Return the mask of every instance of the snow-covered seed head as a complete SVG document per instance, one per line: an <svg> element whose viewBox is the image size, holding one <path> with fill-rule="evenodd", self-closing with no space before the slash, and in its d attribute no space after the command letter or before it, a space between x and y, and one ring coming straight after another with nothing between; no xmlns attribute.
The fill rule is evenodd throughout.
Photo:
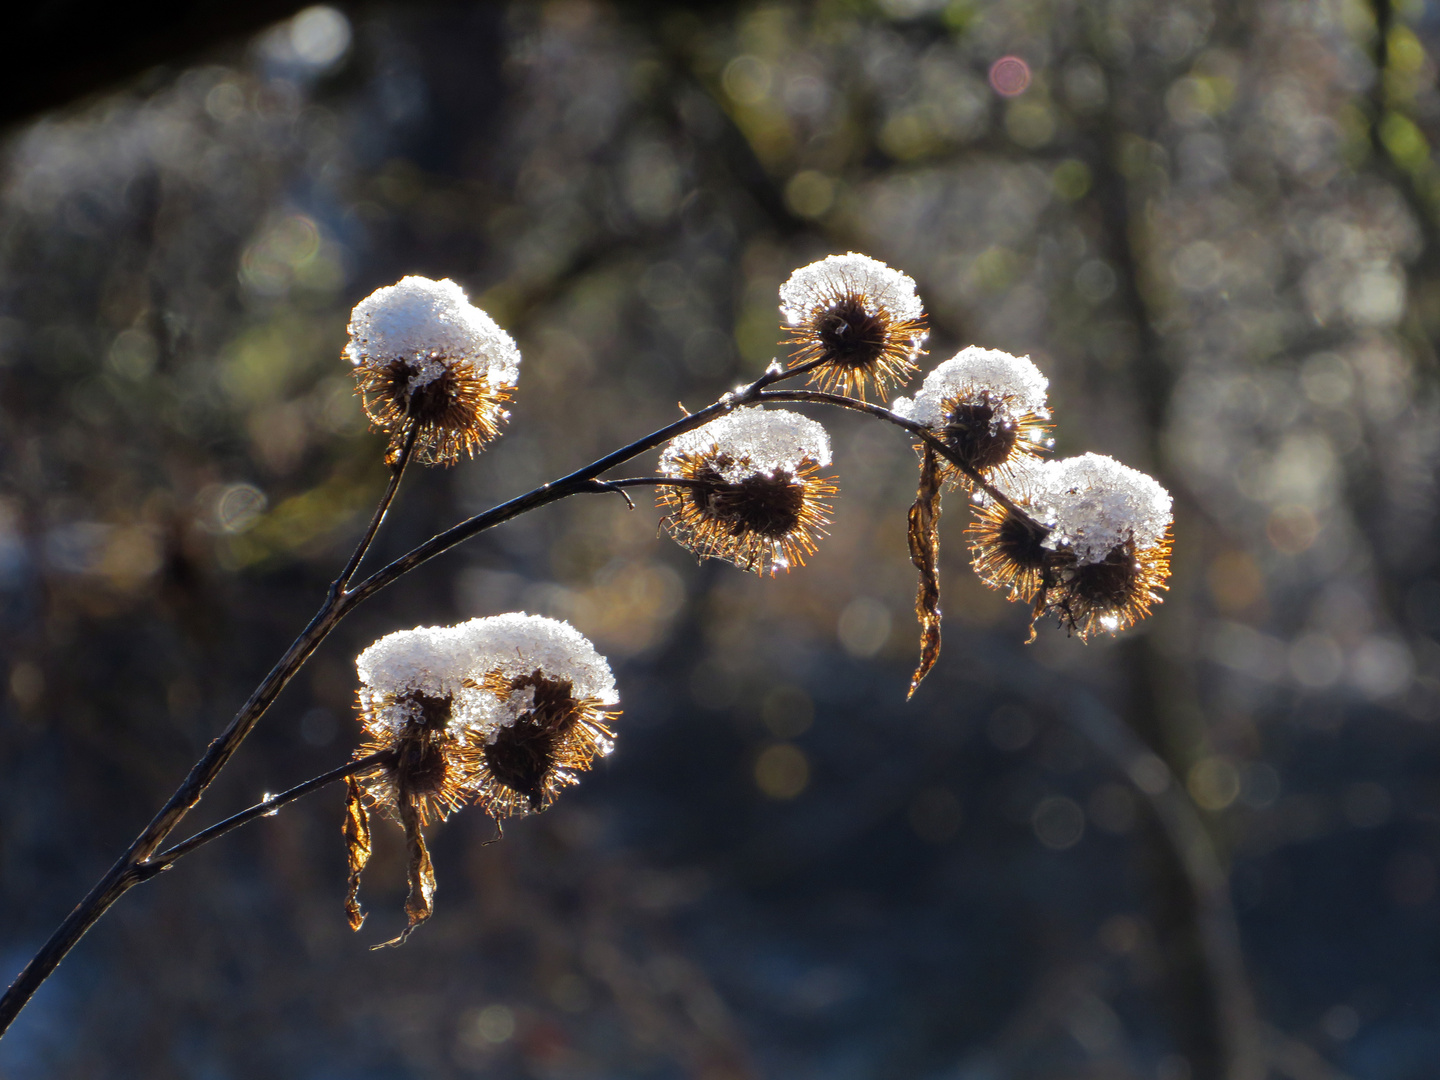
<svg viewBox="0 0 1440 1080"><path fill-rule="evenodd" d="M975 508L976 518L966 530L974 570L982 581L991 588L1007 590L1010 600L1032 602L1045 585L1047 569L1056 554L1046 547L1048 512L1044 504L1047 474L1054 467L1052 463L1025 457L1017 460L1001 485L1002 490L1023 513L1017 514L993 499L983 498Z"/></svg>
<svg viewBox="0 0 1440 1080"><path fill-rule="evenodd" d="M357 657L359 711L366 738L357 757L384 751L393 755L392 761L363 776L360 783L372 806L398 818L402 802L411 804L422 825L433 818L444 819L472 798L479 769L479 754L466 734L466 698L472 694L465 684L474 672L466 666L463 649L454 627L428 627L392 633L375 642Z"/></svg>
<svg viewBox="0 0 1440 1080"><path fill-rule="evenodd" d="M407 928L389 944L399 944L432 913L435 877L422 829L432 817L442 819L467 802L475 802L496 818L543 810L595 760L613 749L613 735L605 722L617 712L603 708L618 701L610 667L585 638L566 623L521 613L478 619L453 627L430 627L392 633L374 643L357 657L360 711L367 738L355 758L385 754L379 763L350 778L344 830L350 871L346 910L353 930L365 920L358 901L361 876L370 856L369 807L395 818L404 831L408 856Z"/></svg>
<svg viewBox="0 0 1440 1080"><path fill-rule="evenodd" d="M1057 462L1047 472L1045 502L1054 525L1044 545L1054 552L1058 583L1048 598L1048 607L1070 630L1086 637L1095 631L1116 632L1146 617L1168 584L1172 497L1157 481L1106 456L1091 453Z"/></svg>
<svg viewBox="0 0 1440 1080"><path fill-rule="evenodd" d="M830 442L823 426L794 412L756 408L742 408L674 439L660 457L659 472L679 483L661 489L657 504L668 513L663 526L676 541L702 557L718 558L763 575L803 564L830 519L827 498L837 491L832 478L820 477L820 469L831 462Z"/></svg>
<svg viewBox="0 0 1440 1080"><path fill-rule="evenodd" d="M882 399L892 384L903 383L917 370L915 360L926 337L923 307L910 277L871 257L854 253L834 255L796 270L780 288L781 312L791 342L797 347L790 361L792 367L819 361L810 379L824 389L864 397L872 383Z"/></svg>
<svg viewBox="0 0 1440 1080"><path fill-rule="evenodd" d="M550 806L565 787L575 784L596 758L611 753L615 738L608 724L619 711L605 708L619 701L610 667L585 637L566 622L519 613L476 619L458 628L466 640L471 657L486 673L470 684L477 693L476 707L469 721L481 755L475 801L496 819L537 812Z"/></svg>
<svg viewBox="0 0 1440 1080"><path fill-rule="evenodd" d="M1094 632L1117 632L1146 617L1167 585L1170 549L1171 497L1154 479L1102 455L1090 454L1054 462L1021 459L996 485L1020 513L985 495L977 495L976 519L967 530L975 571L988 586L1007 589L1012 600L1034 601L1034 618L1049 612L1064 626L1084 639Z"/></svg>
<svg viewBox="0 0 1440 1080"><path fill-rule="evenodd" d="M496 437L509 414L503 409L518 378L520 353L513 339L484 312L469 303L462 289L452 281L411 276L374 292L353 308L345 356L352 362L366 415L373 424L391 435L387 459L394 462L413 423L417 429L414 454L416 461L449 465Z"/></svg>
<svg viewBox="0 0 1440 1080"><path fill-rule="evenodd" d="M1018 463L1043 453L1050 445L1046 394L1048 381L1027 357L1016 357L1004 352L970 346L930 371L915 399L898 398L891 410L930 429L971 468L989 480L1004 478ZM947 471L965 482L963 473L952 464Z"/></svg>

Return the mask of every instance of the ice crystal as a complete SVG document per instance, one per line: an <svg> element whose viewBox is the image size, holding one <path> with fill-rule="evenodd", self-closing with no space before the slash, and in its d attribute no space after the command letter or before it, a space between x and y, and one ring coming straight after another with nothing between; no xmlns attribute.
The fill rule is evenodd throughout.
<svg viewBox="0 0 1440 1080"><path fill-rule="evenodd" d="M411 630L396 631L376 641L358 656L356 664L361 684L362 701L370 706L375 720L386 726L398 729L414 718L413 696L420 695L440 699L462 695L464 680L473 673L465 668L455 627L418 627Z"/></svg>
<svg viewBox="0 0 1440 1080"><path fill-rule="evenodd" d="M523 613L512 613L472 620L455 628L462 643L467 665L489 677L497 674L505 680L515 680L538 673L542 678L571 685L571 697L577 700L590 698L605 706L619 702L612 670L605 658L596 651L590 641L567 622ZM491 743L500 729L511 725L533 707L535 691L533 687L516 690L503 698L483 689L466 695L459 708L465 723L476 737Z"/></svg>

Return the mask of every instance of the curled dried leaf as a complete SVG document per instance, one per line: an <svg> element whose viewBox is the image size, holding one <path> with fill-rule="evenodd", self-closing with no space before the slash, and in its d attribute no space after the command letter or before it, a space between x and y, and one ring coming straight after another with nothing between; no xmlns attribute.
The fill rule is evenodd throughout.
<svg viewBox="0 0 1440 1080"><path fill-rule="evenodd" d="M405 834L408 857L408 875L409 891L405 905L408 922L406 928L395 938L375 948L402 945L416 927L429 919L433 912L433 896L436 885L433 867L423 835L420 814L412 800L401 799L397 808Z"/></svg>
<svg viewBox="0 0 1440 1080"><path fill-rule="evenodd" d="M919 573L916 601L916 613L921 631L919 662L908 691L907 699L912 695L938 659L941 642L940 622L941 618L938 576L939 520L941 509L940 498L943 479L938 456L929 445L924 448L916 500L908 514L908 535L911 558Z"/></svg>
<svg viewBox="0 0 1440 1080"><path fill-rule="evenodd" d="M347 778L347 795L343 828L349 873L345 910L352 931L359 931L365 917L357 900L361 877L371 855L371 837L368 813L363 800L361 787L353 775Z"/></svg>

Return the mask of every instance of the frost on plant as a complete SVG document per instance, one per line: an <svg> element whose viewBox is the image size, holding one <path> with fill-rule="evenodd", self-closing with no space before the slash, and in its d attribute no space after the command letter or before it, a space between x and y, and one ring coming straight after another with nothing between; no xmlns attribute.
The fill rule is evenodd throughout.
<svg viewBox="0 0 1440 1080"><path fill-rule="evenodd" d="M412 276L376 291L358 304L352 313L345 356L352 362L367 418L390 435L389 460L396 460L412 423L416 427L415 454L417 461L449 465L496 437L509 414L503 409L518 378L520 354L515 342L489 315L469 303L462 289L452 281Z"/></svg>
<svg viewBox="0 0 1440 1080"><path fill-rule="evenodd" d="M1080 565L1102 562L1115 547L1132 541L1139 551L1154 547L1165 537L1171 522L1172 497L1155 479L1104 455L1090 453L1056 462L1048 474L1046 501L1053 510L1055 526L1045 545L1055 550L1068 549Z"/></svg>
<svg viewBox="0 0 1440 1080"><path fill-rule="evenodd" d="M476 802L496 819L546 809L564 788L578 782L580 773L613 750L614 736L607 724L618 712L605 708L619 702L610 666L587 639L566 622L520 613L473 620L459 628L476 663L485 673L473 684L479 695L469 728L480 746L482 765L477 779Z"/></svg>
<svg viewBox="0 0 1440 1080"><path fill-rule="evenodd" d="M1034 602L1034 615L1054 614L1062 625L1084 638L1097 631L1116 632L1145 617L1161 597L1169 572L1171 496L1155 479L1102 455L1088 454L1056 462L1033 462L1016 471L1002 487L1010 506L985 496L977 510L976 521L968 531L975 570L988 585L1009 590L1012 599Z"/></svg>
<svg viewBox="0 0 1440 1080"><path fill-rule="evenodd" d="M1021 462L1044 452L1050 445L1048 434L1047 380L1027 357L971 346L931 370L914 399L901 397L891 406L895 413L930 428L969 469L987 478L1006 476ZM950 477L960 476L968 485L966 475L952 463L946 470Z"/></svg>
<svg viewBox="0 0 1440 1080"><path fill-rule="evenodd" d="M1147 616L1153 604L1161 602L1159 591L1165 589L1169 573L1171 496L1157 481L1106 456L1091 453L1056 463L1048 476L1047 502L1054 518L1054 529L1044 543L1055 552L1061 569L1057 591L1049 598L1049 607L1068 628L1084 637L1097 630L1116 632Z"/></svg>
<svg viewBox="0 0 1440 1080"><path fill-rule="evenodd" d="M851 252L845 255L833 255L796 270L780 288L781 314L792 344L796 347L791 366L816 363L811 380L823 389L864 397L872 385L883 398L890 385L906 381L916 370L915 361L926 337L923 307L911 278L875 259Z"/></svg>
<svg viewBox="0 0 1440 1080"><path fill-rule="evenodd" d="M667 513L665 528L676 541L703 557L720 558L757 573L774 572L804 563L829 520L829 506L824 500L837 491L832 479L820 477L820 469L831 462L830 440L821 424L789 411L742 408L672 440L660 458L659 471L678 483L662 488L657 502Z"/></svg>
<svg viewBox="0 0 1440 1080"><path fill-rule="evenodd" d="M357 902L359 880L369 854L369 808L398 820L404 830L409 854L408 925L396 944L431 914L435 882L421 827L474 802L496 818L543 810L597 758L611 752L614 736L607 726L618 698L609 665L585 638L565 622L519 613L477 619L452 627L429 627L392 633L374 643L357 657L360 718L367 738L356 759L384 753L386 760L351 782L345 829L350 866L349 918L354 929L363 921Z"/></svg>

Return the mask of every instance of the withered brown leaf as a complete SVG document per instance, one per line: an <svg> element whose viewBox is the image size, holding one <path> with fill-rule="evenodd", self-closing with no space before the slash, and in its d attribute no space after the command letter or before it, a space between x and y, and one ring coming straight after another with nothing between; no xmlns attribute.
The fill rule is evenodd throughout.
<svg viewBox="0 0 1440 1080"><path fill-rule="evenodd" d="M363 802L360 786L353 775L347 778L347 796L343 828L349 872L345 909L350 926L353 931L359 930L365 918L358 901L361 876L371 854L371 837L368 813Z"/></svg>
<svg viewBox="0 0 1440 1080"><path fill-rule="evenodd" d="M919 662L906 697L911 697L938 659L941 643L941 619L938 568L940 501L942 482L938 456L927 444L923 453L916 499L908 514L908 535L911 558L919 573L915 610L921 629Z"/></svg>
<svg viewBox="0 0 1440 1080"><path fill-rule="evenodd" d="M405 834L408 857L407 873L409 888L405 906L408 921L405 929L395 938L375 948L402 945L415 928L430 918L433 912L433 896L436 886L435 875L421 827L420 815L413 800L402 797L398 804L398 811Z"/></svg>

